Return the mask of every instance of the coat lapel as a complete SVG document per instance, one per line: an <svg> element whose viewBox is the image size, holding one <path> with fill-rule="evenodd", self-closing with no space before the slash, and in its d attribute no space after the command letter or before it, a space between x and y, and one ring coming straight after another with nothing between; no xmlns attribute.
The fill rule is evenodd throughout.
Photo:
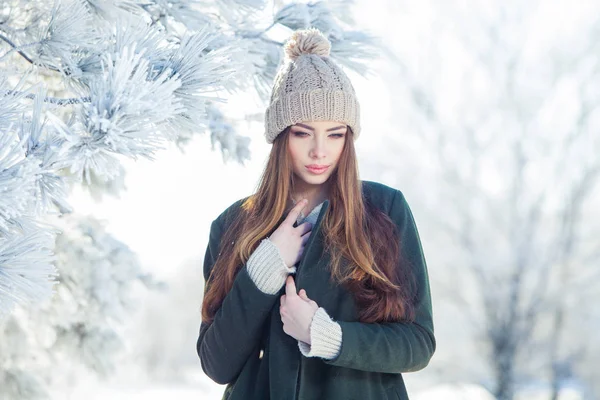
<svg viewBox="0 0 600 400"><path fill-rule="evenodd" d="M324 239L322 235L322 231L321 226L323 218L329 208L330 201L326 199L322 206L315 224L312 229L311 235L306 245L304 253L302 258L297 266L296 279L295 278L296 288L300 289L299 285L304 281L306 274L310 274L312 270L318 268L319 260L320 256L323 252Z"/></svg>
<svg viewBox="0 0 600 400"><path fill-rule="evenodd" d="M322 227L322 221L331 203L327 199L322 207L304 252L303 257L297 266L295 277L296 290L305 289L309 298L315 301L319 306L324 308L332 318L336 319L341 318L345 320L352 321L357 320L358 316L354 298L351 293L342 286L332 283L331 271L330 267L331 261L331 256L328 252L324 250L324 235Z"/></svg>

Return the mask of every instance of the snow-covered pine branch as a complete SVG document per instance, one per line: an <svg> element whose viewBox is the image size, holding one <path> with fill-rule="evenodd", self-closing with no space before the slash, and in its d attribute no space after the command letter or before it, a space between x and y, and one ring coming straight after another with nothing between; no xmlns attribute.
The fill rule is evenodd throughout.
<svg viewBox="0 0 600 400"><path fill-rule="evenodd" d="M287 3L309 16L300 23L289 23L290 14L283 11L272 14L266 0L173 1L155 0L69 0L41 1L11 0L3 5L0 27L0 336L0 393L9 399L41 398L52 380L47 365L36 363L33 353L47 361L62 357L82 363L97 373L109 372L120 341L117 326L106 322L117 314L116 303L125 299L128 287L138 280L149 282L134 259L118 260L96 238L105 237L100 226L91 222L72 225L48 220L55 215L68 220L78 220L66 198L72 185L82 185L97 199L124 191L122 157L152 159L169 141L182 148L197 134L209 133L213 148L219 148L225 161L234 160L241 163L250 158L249 138L238 133L236 120L227 116L219 106L233 93L249 90L265 101L282 56L283 37L296 28L317 26L332 40L332 56L351 69L364 74L377 45L371 36L348 29L348 2ZM23 333L47 336L27 339L38 346L24 348ZM99 297L110 295L115 304L95 307ZM111 238L112 252L125 247ZM81 346L82 354L68 346ZM337 9L343 18L335 18ZM35 320L36 330L29 326Z"/></svg>

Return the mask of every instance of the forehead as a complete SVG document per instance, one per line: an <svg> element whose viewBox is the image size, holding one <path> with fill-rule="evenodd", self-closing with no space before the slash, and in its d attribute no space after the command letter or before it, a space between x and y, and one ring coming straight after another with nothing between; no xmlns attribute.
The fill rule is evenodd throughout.
<svg viewBox="0 0 600 400"><path fill-rule="evenodd" d="M345 127L348 125L346 123L335 121L303 121L295 124L294 126L302 128L307 128L305 127L311 128L315 130L325 130L342 126Z"/></svg>

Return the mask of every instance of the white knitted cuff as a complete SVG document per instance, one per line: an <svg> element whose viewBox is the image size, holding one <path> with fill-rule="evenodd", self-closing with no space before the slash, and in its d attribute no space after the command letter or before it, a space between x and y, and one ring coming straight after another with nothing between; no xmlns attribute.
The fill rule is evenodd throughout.
<svg viewBox="0 0 600 400"><path fill-rule="evenodd" d="M285 283L288 274L295 273L297 267L287 267L280 254L276 245L267 238L262 240L260 244L250 256L246 266L248 273L255 284L262 292L269 294L276 294Z"/></svg>
<svg viewBox="0 0 600 400"><path fill-rule="evenodd" d="M319 357L327 359L333 359L338 355L341 348L342 340L342 333L341 326L330 317L324 308L320 307L316 312L311 323L310 332L311 343L310 345L302 341L298 341L298 345L301 353L307 357Z"/></svg>

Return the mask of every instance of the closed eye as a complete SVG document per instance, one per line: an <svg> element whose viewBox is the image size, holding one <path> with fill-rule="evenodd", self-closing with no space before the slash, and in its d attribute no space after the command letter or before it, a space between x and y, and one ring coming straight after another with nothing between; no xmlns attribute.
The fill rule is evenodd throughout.
<svg viewBox="0 0 600 400"><path fill-rule="evenodd" d="M293 131L292 133L297 137L305 137L310 135L310 133L301 131ZM340 138L342 138L346 135L343 133L336 133L334 134L330 134L329 137Z"/></svg>

